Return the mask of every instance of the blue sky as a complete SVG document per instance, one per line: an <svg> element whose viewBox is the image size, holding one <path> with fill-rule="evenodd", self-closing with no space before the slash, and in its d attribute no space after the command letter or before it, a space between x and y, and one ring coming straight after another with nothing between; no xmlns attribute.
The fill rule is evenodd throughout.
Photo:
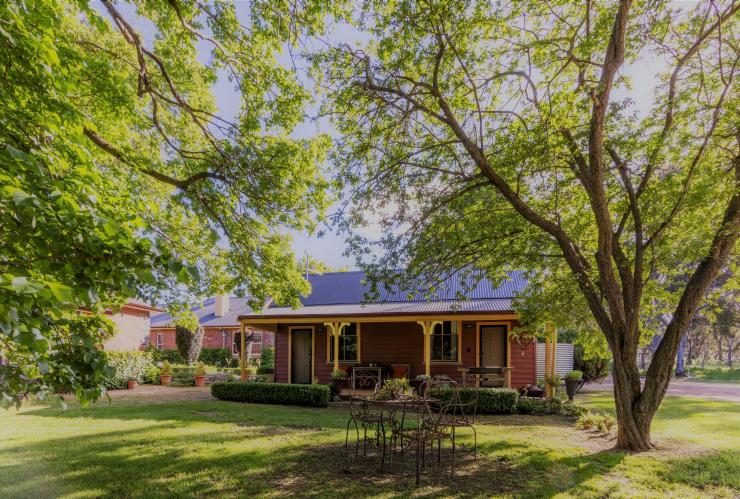
<svg viewBox="0 0 740 499"><path fill-rule="evenodd" d="M345 244L343 238L337 235L332 227L322 224L318 229L323 233L322 237L305 233L292 232L293 241L292 245L297 257L301 257L307 253L312 257L322 261L332 267L341 267L356 268L354 258L344 256ZM630 96L634 101L637 112L643 115L650 110L653 100L653 92L656 85L658 73L665 71L666 67L665 62L645 54L642 58L635 63L624 67L622 73L627 74L631 77L633 86ZM214 87L214 94L221 114L228 118L232 117L234 112L240 108L240 96L232 87L226 77L220 79ZM323 38L330 43L361 43L365 37L360 33L344 25L337 25ZM152 41L153 30L150 22L137 17L129 4L116 4L120 11L140 32L147 44ZM293 135L297 137L308 137L318 133L327 133L334 137L335 132L326 120L313 121L307 120L296 128ZM248 1L236 2L238 16L243 18L248 8ZM202 58L205 63L211 47L202 43ZM286 65L290 62L286 54L279 57ZM308 110L310 114L316 114L316 105L311 105ZM98 2L97 9L106 15L105 10ZM617 91L615 97L624 97L624 92ZM328 170L332 165L326 165ZM330 208L330 213L336 208Z"/></svg>

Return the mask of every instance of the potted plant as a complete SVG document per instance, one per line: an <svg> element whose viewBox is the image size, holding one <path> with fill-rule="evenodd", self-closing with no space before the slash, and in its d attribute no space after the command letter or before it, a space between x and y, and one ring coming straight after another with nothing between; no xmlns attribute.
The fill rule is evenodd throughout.
<svg viewBox="0 0 740 499"><path fill-rule="evenodd" d="M169 361L165 360L161 368L160 373L160 383L165 386L169 386L172 380L172 368Z"/></svg>
<svg viewBox="0 0 740 499"><path fill-rule="evenodd" d="M195 372L194 378L194 382L196 387L205 387L206 371L205 366L202 362L198 362Z"/></svg>
<svg viewBox="0 0 740 499"><path fill-rule="evenodd" d="M403 399L404 397L408 397L411 393L411 387L407 378L392 378L386 380L378 394L393 400Z"/></svg>
<svg viewBox="0 0 740 499"><path fill-rule="evenodd" d="M569 400L572 401L577 391L580 386L583 376L582 371L578 370L574 370L567 373L565 377L565 383L567 395Z"/></svg>
<svg viewBox="0 0 740 499"><path fill-rule="evenodd" d="M132 390L138 387L138 379L135 377L128 377L127 380L127 389Z"/></svg>
<svg viewBox="0 0 740 499"><path fill-rule="evenodd" d="M347 377L346 371L339 369L334 369L331 374L332 380L331 388L335 396L339 396L342 392L344 381Z"/></svg>

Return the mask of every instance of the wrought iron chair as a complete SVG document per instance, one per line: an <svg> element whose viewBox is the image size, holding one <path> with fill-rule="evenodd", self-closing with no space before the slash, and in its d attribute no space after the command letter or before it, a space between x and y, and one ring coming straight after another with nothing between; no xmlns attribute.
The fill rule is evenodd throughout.
<svg viewBox="0 0 740 499"><path fill-rule="evenodd" d="M437 463L441 462L441 441L451 437L449 426L443 423L448 420L449 410L452 402L443 398L438 399L433 397L449 385L449 380L430 380L422 383L419 392L425 395L416 405L413 411L407 411L416 416L416 423L414 427L408 428L404 427L403 423L394 431L392 437L394 450L396 442L400 442L401 452L413 445L416 451L416 484L419 484L420 469L426 466L427 446L432 456L434 451L434 443L437 442Z"/></svg>
<svg viewBox="0 0 740 499"><path fill-rule="evenodd" d="M349 394L350 408L350 417L347 423L345 441L345 447L348 448L348 442L350 426L354 424L356 432L356 444L354 457L357 458L359 452L360 436L360 429L362 429L363 452L363 456L367 456L368 429L375 432L374 438L371 436L370 440L375 440L376 445L380 445L381 431L383 420L382 410L374 405L369 403L365 398L355 396L351 389Z"/></svg>
<svg viewBox="0 0 740 499"><path fill-rule="evenodd" d="M474 459L477 459L477 433L475 427L475 420L477 416L479 396L479 383L475 383L473 387L465 387L465 398L461 397L457 383L452 382L450 389L452 393L449 406L447 411L446 418L442 423L450 429L452 449L452 463L451 472L454 476L454 461L456 446L457 429L462 428L469 428L472 430L474 439L473 448Z"/></svg>

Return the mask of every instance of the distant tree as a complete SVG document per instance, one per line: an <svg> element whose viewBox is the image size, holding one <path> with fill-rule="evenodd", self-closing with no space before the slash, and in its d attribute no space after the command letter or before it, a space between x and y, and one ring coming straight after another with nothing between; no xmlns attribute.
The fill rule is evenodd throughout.
<svg viewBox="0 0 740 499"><path fill-rule="evenodd" d="M194 364L198 359L201 352L204 336L203 329L201 328L197 319L193 312L187 311L179 314L174 320L175 328L175 340L178 351L185 361L190 365Z"/></svg>
<svg viewBox="0 0 740 499"><path fill-rule="evenodd" d="M321 274L331 272L344 272L348 270L347 266L334 268L323 262L308 255L305 255L298 260L298 267L309 274Z"/></svg>

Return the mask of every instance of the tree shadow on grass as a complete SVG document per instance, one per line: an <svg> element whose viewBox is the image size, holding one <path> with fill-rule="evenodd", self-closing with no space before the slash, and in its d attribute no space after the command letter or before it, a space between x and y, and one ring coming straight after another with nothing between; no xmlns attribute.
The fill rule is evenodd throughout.
<svg viewBox="0 0 740 499"><path fill-rule="evenodd" d="M216 422L201 405L186 404L189 414L182 415L182 404L172 404L151 415L152 407L119 407L117 411L96 410L61 413L45 410L33 411L29 414L61 418L90 417L94 419L138 419L149 423L140 428L28 442L3 449L13 458L0 471L3 476L12 477L37 475L37 479L7 484L0 477L0 495L27 496L56 496L65 493L84 495L165 496L219 495L224 496L268 495L333 496L362 496L384 493L390 497L427 496L469 497L499 495L521 495L547 497L570 490L599 475L607 473L622 460L625 454L608 451L553 458L549 450L488 436L479 445L479 459L474 461L471 452L462 450L457 455L458 464L454 478L449 477L449 458L445 455L443 464L425 469L419 489L414 486L414 465L413 452L395 456L385 472L379 473L379 455L374 451L367 457L353 458L353 449L344 449L343 413L329 417L324 412L321 426L302 421L303 426L291 426L303 416L315 416L315 412L294 408L290 411L271 408L270 419L260 412L250 420L242 416L255 406L242 407L235 413L226 410ZM193 421L234 424L188 424ZM172 418L180 410L180 419Z"/></svg>
<svg viewBox="0 0 740 499"><path fill-rule="evenodd" d="M18 417L30 416L68 419L81 418L96 420L109 419L165 421L175 424L187 425L194 422L213 423L238 423L250 425L262 425L281 426L297 428L345 428L348 412L330 409L262 404L248 404L236 402L216 401L185 401L150 404L122 404L99 402L88 408L73 408L65 410L41 407L20 413Z"/></svg>

